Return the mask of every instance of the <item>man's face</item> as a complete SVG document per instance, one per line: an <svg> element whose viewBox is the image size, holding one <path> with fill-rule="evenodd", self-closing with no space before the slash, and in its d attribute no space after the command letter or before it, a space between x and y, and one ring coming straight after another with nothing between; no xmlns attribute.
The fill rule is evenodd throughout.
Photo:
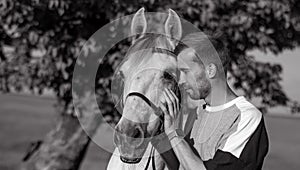
<svg viewBox="0 0 300 170"><path fill-rule="evenodd" d="M184 49L178 56L178 66L180 73L179 85L183 87L191 98L195 100L204 99L210 92L211 86L209 81L206 76L205 69L204 65L198 61L200 60L198 59L197 59L195 54L194 51L188 48L189 49Z"/></svg>

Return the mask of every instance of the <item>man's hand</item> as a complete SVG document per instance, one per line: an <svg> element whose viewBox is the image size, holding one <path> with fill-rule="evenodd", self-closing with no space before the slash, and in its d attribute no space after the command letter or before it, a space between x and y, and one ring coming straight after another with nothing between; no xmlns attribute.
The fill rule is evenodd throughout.
<svg viewBox="0 0 300 170"><path fill-rule="evenodd" d="M165 89L163 93L164 96L165 97L161 99L159 106L162 110L164 115L164 127L165 132L167 135L179 128L178 125L179 120L178 120L180 112L179 107L180 109L179 104L180 104L178 99L174 92L168 89Z"/></svg>
<svg viewBox="0 0 300 170"><path fill-rule="evenodd" d="M206 170L202 160L193 152L189 145L184 139L180 138L171 138L173 139L169 141L174 152L176 156L176 160L178 159L179 163L178 165L177 162L175 168L171 167L173 160L169 161L165 159L167 163L170 167L169 169L178 169L180 163L181 167L185 169L197 169ZM171 91L171 90L167 89L164 92L164 98L162 98L159 106L162 110L164 114L164 128L166 134L168 135L172 133L174 131L179 128L178 123L178 118L182 117L180 115L181 113L179 109L179 101L175 94ZM167 158L169 157L164 157Z"/></svg>

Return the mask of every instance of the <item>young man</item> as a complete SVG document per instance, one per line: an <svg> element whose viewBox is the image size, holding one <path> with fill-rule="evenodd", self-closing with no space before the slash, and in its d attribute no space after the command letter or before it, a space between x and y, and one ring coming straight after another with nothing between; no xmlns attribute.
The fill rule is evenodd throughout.
<svg viewBox="0 0 300 170"><path fill-rule="evenodd" d="M165 114L164 121L165 132L180 164L180 167L185 169L232 170L252 170L261 169L263 164L264 159L268 151L268 139L262 114L259 110L242 96L238 96L232 91L227 82L226 73L228 62L228 54L223 44L219 38L209 37L201 33L193 33L185 37L182 41L186 46L182 48L178 58L178 66L180 73L180 79L179 83L190 97L195 100L204 99L207 104L202 108L198 108L197 115L189 135L189 140L184 140L182 132L174 123L179 116L179 105L178 100L173 92L169 90L164 90L165 99L161 101L161 108ZM167 164L173 164L170 160Z"/></svg>

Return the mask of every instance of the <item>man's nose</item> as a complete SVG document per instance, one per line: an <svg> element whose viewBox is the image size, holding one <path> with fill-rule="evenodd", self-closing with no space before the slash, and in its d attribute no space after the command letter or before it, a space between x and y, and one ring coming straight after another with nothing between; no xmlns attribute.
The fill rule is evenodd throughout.
<svg viewBox="0 0 300 170"><path fill-rule="evenodd" d="M185 83L186 85L186 77L184 73L180 72L180 74L178 84L180 87L184 86Z"/></svg>

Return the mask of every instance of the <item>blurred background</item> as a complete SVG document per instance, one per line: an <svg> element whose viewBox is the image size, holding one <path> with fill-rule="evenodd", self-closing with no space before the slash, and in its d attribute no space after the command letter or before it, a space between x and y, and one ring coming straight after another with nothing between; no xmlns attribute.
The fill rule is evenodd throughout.
<svg viewBox="0 0 300 170"><path fill-rule="evenodd" d="M300 52L300 2L296 0L252 0L248 1L236 0L223 1L219 0L122 0L105 1L89 0L82 1L60 0L24 0L19 2L11 0L0 0L0 141L0 170L24 169L31 170L49 169L96 170L105 169L111 153L94 144L79 125L78 118L74 111L72 100L72 79L76 58L80 53L81 49L90 53L97 51L94 43L89 39L98 29L121 16L132 14L144 6L146 12L166 12L168 8L172 8L183 18L192 23L201 30L209 32L223 32L224 42L229 50L232 60L229 71L231 84L238 94L243 95L254 103L264 114L270 141L270 148L263 169L270 170L277 170L286 169L295 170L300 168L300 137L299 133L300 127L300 92L298 88L300 84L299 68L300 60L299 56ZM107 147L113 148L111 129L103 126L104 121L114 126L117 122L121 115L115 110L110 94L110 87L113 74L117 66L123 58L130 43L128 39L111 49L104 60L100 63L95 85L98 104L102 111L103 119L89 119L89 115L80 115L84 120L89 134L106 142ZM81 106L83 110L89 108L87 100L87 106ZM87 47L91 50L82 49Z"/></svg>

